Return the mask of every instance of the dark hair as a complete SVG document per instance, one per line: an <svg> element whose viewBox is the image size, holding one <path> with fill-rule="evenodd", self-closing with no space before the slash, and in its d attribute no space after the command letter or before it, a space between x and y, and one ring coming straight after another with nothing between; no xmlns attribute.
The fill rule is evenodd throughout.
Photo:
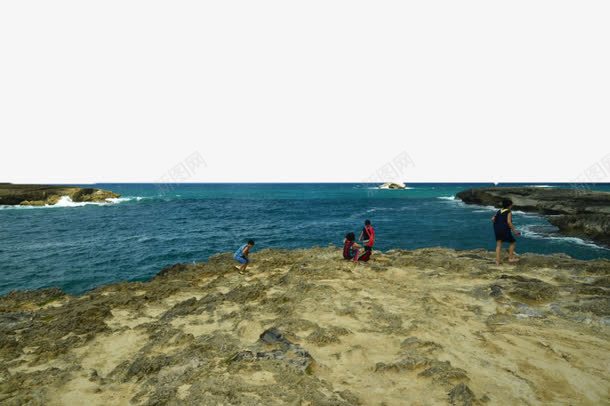
<svg viewBox="0 0 610 406"><path fill-rule="evenodd" d="M350 232L346 234L345 237L349 242L350 240L350 242L355 240L355 234L352 232Z"/></svg>
<svg viewBox="0 0 610 406"><path fill-rule="evenodd" d="M503 199L502 202L502 208L506 209L510 207L513 203L511 199Z"/></svg>
<svg viewBox="0 0 610 406"><path fill-rule="evenodd" d="M255 244L254 240L250 239L249 241L248 239L248 244L254 246Z"/></svg>
<svg viewBox="0 0 610 406"><path fill-rule="evenodd" d="M366 225L370 225L371 224L370 220L366 219L368 220L365 220L364 224Z"/></svg>

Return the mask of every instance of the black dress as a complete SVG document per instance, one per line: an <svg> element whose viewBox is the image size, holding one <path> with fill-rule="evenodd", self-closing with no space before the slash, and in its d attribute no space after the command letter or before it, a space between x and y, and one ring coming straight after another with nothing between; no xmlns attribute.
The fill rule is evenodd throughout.
<svg viewBox="0 0 610 406"><path fill-rule="evenodd" d="M513 236L510 228L508 224L508 216L511 210L507 209L501 209L496 213L494 225L494 229L496 241L500 241L512 243L515 242L515 238Z"/></svg>

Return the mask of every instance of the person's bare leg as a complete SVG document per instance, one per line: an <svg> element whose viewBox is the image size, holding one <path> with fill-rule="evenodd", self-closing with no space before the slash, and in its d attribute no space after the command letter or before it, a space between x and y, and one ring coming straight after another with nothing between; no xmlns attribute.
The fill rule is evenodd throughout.
<svg viewBox="0 0 610 406"><path fill-rule="evenodd" d="M515 258L515 249L516 243L514 242L509 245L509 262L517 262L518 260L519 259Z"/></svg>
<svg viewBox="0 0 610 406"><path fill-rule="evenodd" d="M496 265L500 265L501 261L501 255L502 245L502 241L497 241L496 246Z"/></svg>
<svg viewBox="0 0 610 406"><path fill-rule="evenodd" d="M357 262L359 257L359 249L357 249L356 248L355 253L353 260L355 262Z"/></svg>

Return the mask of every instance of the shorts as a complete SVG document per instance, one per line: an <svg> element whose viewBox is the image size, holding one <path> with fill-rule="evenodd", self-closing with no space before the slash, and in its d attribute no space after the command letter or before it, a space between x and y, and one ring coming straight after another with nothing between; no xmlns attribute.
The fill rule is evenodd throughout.
<svg viewBox="0 0 610 406"><path fill-rule="evenodd" d="M239 262L239 263L243 264L247 264L249 263L249 259L245 257L241 256L236 256L233 258Z"/></svg>
<svg viewBox="0 0 610 406"><path fill-rule="evenodd" d="M364 249L364 254L359 257L359 261L367 262L370 258L372 254L372 247L370 246L365 246Z"/></svg>
<svg viewBox="0 0 610 406"><path fill-rule="evenodd" d="M495 235L496 241L500 241L504 242L513 243L516 241L510 230L506 230L504 231L495 231Z"/></svg>

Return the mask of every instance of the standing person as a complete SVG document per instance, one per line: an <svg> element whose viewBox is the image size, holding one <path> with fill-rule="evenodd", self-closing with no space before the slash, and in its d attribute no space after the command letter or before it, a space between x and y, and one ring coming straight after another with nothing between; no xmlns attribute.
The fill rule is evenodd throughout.
<svg viewBox="0 0 610 406"><path fill-rule="evenodd" d="M249 253L251 249L255 244L254 240L250 239L247 243L241 246L234 254L234 259L239 262L242 266L235 266L239 271L240 273L245 271L250 261L248 257Z"/></svg>
<svg viewBox="0 0 610 406"><path fill-rule="evenodd" d="M358 261L359 257L359 253L360 245L355 242L355 234L352 232L350 232L345 235L343 251L343 255L344 259L349 260L353 260L354 262Z"/></svg>
<svg viewBox="0 0 610 406"><path fill-rule="evenodd" d="M365 225L358 239L364 243L364 247L365 253L361 256L360 256L359 260L365 262L369 260L372 253L372 248L374 244L375 240L375 230L371 224L370 220L366 219L364 224Z"/></svg>
<svg viewBox="0 0 610 406"><path fill-rule="evenodd" d="M511 209L513 204L510 199L504 199L502 203L502 209L498 210L496 214L492 218L496 242L496 264L500 266L501 258L502 242L509 242L509 255L508 262L513 263L519 261L515 257L515 249L516 241L511 231L512 229L518 237L521 234L516 230L512 222L512 214Z"/></svg>

